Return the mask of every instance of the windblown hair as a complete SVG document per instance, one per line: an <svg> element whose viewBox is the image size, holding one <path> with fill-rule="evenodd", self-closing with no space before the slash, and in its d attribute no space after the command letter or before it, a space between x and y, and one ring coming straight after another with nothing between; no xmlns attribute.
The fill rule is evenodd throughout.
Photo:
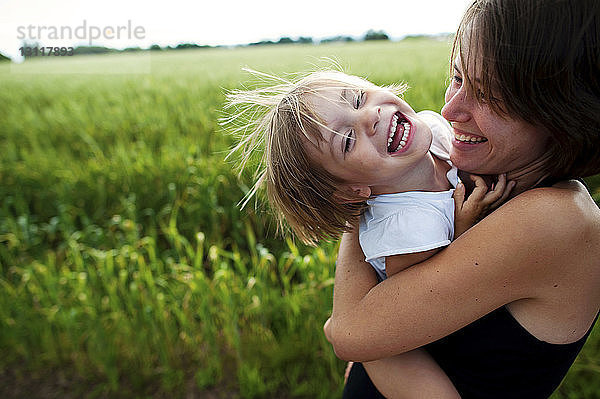
<svg viewBox="0 0 600 399"><path fill-rule="evenodd" d="M255 175L256 183L246 197L244 204L262 188L266 188L267 199L277 219L280 232L285 232L288 226L302 242L312 245L323 239L336 239L355 224L366 205L363 197L348 198L349 194L345 195L346 202L340 199L340 185L345 182L333 175L311 159L307 147L312 145L318 152L318 143L324 140L322 130L333 131L327 127L310 99L320 95L320 91L333 88L352 89L374 87L369 81L354 78L350 83L345 74L334 70L323 70L290 80L254 71L249 71L261 78L267 86L249 90L235 90L228 93L225 108L229 115L222 123L238 136L239 142L228 155L240 155L239 167L242 172L258 153L262 155ZM392 86L388 88L399 95L405 90L405 86Z"/></svg>
<svg viewBox="0 0 600 399"><path fill-rule="evenodd" d="M600 0L476 0L464 14L454 42L452 56L460 55L463 77L471 94L489 105L500 116L510 114L531 124L545 128L553 137L548 152L550 161L547 167L547 175L555 180L589 176L600 172Z"/></svg>

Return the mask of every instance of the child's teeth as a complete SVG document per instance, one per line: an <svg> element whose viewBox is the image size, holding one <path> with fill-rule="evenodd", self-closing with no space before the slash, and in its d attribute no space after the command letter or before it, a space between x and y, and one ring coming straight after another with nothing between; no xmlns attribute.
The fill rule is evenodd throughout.
<svg viewBox="0 0 600 399"><path fill-rule="evenodd" d="M388 146L392 144L395 134L398 130L398 125L402 125L403 128L401 140L397 147L394 151L397 151L403 148L407 143L408 138L410 131L410 123L405 121L401 122L398 122L399 117L395 114L392 118L390 129L390 134L388 138ZM387 149L392 151L389 148Z"/></svg>
<svg viewBox="0 0 600 399"><path fill-rule="evenodd" d="M404 132L402 138L405 142L408 137L410 130L410 125L408 123L404 123Z"/></svg>

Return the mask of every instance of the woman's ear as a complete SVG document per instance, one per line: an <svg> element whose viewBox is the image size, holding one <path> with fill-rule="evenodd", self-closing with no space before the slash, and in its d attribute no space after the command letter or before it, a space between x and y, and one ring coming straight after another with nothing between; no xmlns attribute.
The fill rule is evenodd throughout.
<svg viewBox="0 0 600 399"><path fill-rule="evenodd" d="M338 201L342 203L351 203L362 202L368 199L371 195L371 190L369 186L357 185L343 185L338 191L335 196Z"/></svg>

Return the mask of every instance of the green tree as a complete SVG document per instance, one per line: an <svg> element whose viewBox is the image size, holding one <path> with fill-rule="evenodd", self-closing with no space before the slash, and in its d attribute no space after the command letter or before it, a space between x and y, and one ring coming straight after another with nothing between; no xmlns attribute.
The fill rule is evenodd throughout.
<svg viewBox="0 0 600 399"><path fill-rule="evenodd" d="M371 29L365 34L364 39L365 41L370 40L389 40L389 36L382 30L378 31Z"/></svg>

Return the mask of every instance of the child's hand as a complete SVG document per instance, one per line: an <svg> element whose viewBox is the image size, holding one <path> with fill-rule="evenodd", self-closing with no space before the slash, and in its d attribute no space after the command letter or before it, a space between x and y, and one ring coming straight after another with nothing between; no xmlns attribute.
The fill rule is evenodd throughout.
<svg viewBox="0 0 600 399"><path fill-rule="evenodd" d="M457 186L454 193L455 207L455 231L454 238L456 238L466 231L490 211L501 205L508 197L516 183L512 181L507 184L505 174L499 175L497 183L493 184L489 192L484 180L481 176L471 174L469 176L476 186L465 202L465 186L461 183Z"/></svg>

